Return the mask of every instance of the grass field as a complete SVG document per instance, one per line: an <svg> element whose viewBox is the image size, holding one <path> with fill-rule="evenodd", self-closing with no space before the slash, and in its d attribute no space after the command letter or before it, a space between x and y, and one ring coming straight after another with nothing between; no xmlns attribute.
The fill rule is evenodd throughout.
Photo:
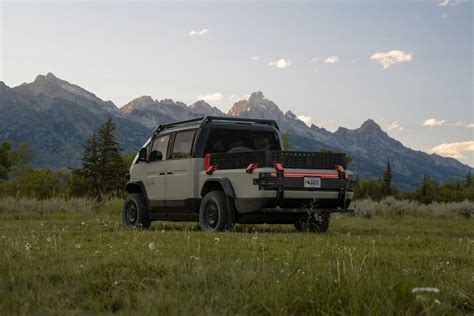
<svg viewBox="0 0 474 316"><path fill-rule="evenodd" d="M235 233L209 233L197 231L194 224L175 224L155 222L149 231L123 229L119 221L120 201L100 206L86 205L84 210L75 212L38 210L15 212L0 210L0 315L23 314L87 314L94 313L211 315L234 314L407 314L474 314L474 221L470 219L450 219L431 217L391 216L367 218L360 217L334 216L328 234L297 233L290 225L238 226ZM436 288L435 292L411 290L420 287ZM18 208L24 208L19 201Z"/></svg>

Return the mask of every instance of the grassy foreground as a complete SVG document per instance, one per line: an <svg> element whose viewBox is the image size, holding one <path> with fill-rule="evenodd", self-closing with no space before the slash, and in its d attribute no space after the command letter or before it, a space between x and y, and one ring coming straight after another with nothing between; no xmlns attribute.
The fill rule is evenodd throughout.
<svg viewBox="0 0 474 316"><path fill-rule="evenodd" d="M470 219L391 217L364 218L340 216L333 217L329 232L325 234L297 233L292 226L238 226L235 233L209 233L197 231L194 224L170 224L154 222L150 231L122 229L119 219L120 205L118 201L101 207L79 212L0 212L0 315L23 314L84 314L97 313L211 315L234 314L462 314L474 313L474 221ZM426 291L411 293L417 287L439 288L439 293Z"/></svg>

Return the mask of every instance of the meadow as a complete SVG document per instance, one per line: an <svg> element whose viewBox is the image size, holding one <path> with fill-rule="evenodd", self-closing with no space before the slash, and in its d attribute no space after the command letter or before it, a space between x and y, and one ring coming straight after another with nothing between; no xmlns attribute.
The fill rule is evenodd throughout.
<svg viewBox="0 0 474 316"><path fill-rule="evenodd" d="M404 205L396 201L371 202L360 201L361 211L354 216L342 215L332 216L330 230L325 234L297 233L291 225L237 225L235 232L219 233L200 232L194 223L174 223L154 222L150 230L125 230L120 223L121 200L114 200L99 204L83 199L41 201L9 198L0 200L0 315L25 314L158 314L201 315L246 314L259 315L310 314L325 315L344 314L367 315L394 314L409 315L474 314L474 222L472 218L473 203L428 206Z"/></svg>

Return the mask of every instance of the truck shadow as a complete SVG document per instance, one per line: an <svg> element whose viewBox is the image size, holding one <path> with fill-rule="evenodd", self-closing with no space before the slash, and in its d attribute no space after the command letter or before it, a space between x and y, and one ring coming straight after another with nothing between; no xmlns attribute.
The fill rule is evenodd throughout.
<svg viewBox="0 0 474 316"><path fill-rule="evenodd" d="M253 225L249 224L245 225L241 224L236 224L233 230L227 233L249 233L249 234L256 233L300 233L291 225L274 224L270 225L263 224ZM153 223L150 230L160 232L202 232L197 223L184 223L162 222L157 223ZM227 232L209 232L212 233L225 233Z"/></svg>

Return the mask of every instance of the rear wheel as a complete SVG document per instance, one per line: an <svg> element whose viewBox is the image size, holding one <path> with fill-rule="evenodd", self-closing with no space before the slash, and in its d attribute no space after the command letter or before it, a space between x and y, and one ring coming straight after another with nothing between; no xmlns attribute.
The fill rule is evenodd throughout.
<svg viewBox="0 0 474 316"><path fill-rule="evenodd" d="M138 228L136 227L148 228L150 227L151 221L148 213L144 196L140 193L130 193L127 197L124 202L122 213L122 220L124 227L129 228Z"/></svg>
<svg viewBox="0 0 474 316"><path fill-rule="evenodd" d="M298 219L294 224L295 229L300 232L304 231L308 232L323 233L327 231L329 227L329 222L330 214L319 214L315 212L308 217Z"/></svg>
<svg viewBox="0 0 474 316"><path fill-rule="evenodd" d="M235 219L235 211L232 202L223 191L211 191L205 195L201 203L199 214L199 225L202 230L207 231L223 231L232 230Z"/></svg>

